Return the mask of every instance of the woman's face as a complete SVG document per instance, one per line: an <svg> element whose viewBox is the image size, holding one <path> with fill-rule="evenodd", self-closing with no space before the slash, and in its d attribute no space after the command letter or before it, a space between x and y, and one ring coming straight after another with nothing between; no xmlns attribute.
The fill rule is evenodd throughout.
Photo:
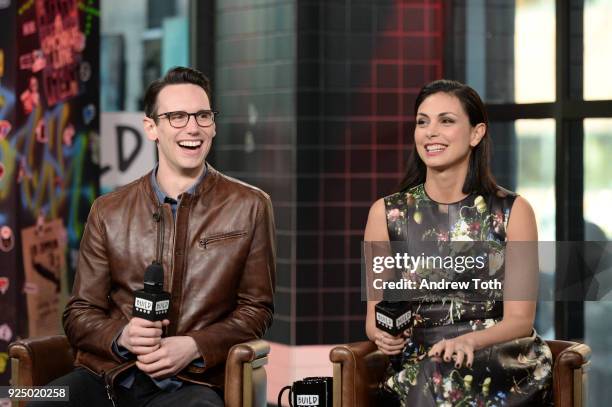
<svg viewBox="0 0 612 407"><path fill-rule="evenodd" d="M467 114L457 97L443 92L439 92L429 96L422 102L417 111L415 134L415 142L418 154L428 168L443 170L467 161L472 148L478 144L486 132L486 126L482 123L472 127Z"/></svg>

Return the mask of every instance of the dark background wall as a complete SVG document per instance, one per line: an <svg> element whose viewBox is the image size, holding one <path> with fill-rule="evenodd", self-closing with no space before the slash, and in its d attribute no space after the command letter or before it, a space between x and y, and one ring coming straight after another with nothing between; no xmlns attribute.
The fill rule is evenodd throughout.
<svg viewBox="0 0 612 407"><path fill-rule="evenodd" d="M297 252L295 270L296 285L295 344L343 343L364 338L365 303L361 301L360 247L369 209L374 201L397 190L412 139L414 99L422 84L442 76L442 1L353 1L300 1L298 9L297 158L296 180L298 192L296 214Z"/></svg>
<svg viewBox="0 0 612 407"><path fill-rule="evenodd" d="M340 343L364 338L365 305L360 295L360 248L369 207L375 200L393 192L400 180L413 132L413 101L420 87L443 73L443 1L420 0L406 1L378 0L304 1L221 1L214 6L215 43L214 71L216 105L220 112L212 162L224 171L270 192L274 204L278 239L278 275L275 321L267 339L292 345Z"/></svg>

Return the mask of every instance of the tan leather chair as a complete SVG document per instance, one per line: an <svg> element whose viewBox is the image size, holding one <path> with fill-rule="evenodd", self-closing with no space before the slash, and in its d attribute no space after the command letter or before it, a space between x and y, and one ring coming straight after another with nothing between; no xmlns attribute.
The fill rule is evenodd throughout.
<svg viewBox="0 0 612 407"><path fill-rule="evenodd" d="M388 363L387 356L378 351L376 345L370 341L363 341L334 347L330 353L330 359L333 363L333 383L334 399L333 406L338 407L355 407L376 406L380 405L375 398L378 385L382 382ZM586 378L591 351L588 345L568 341L552 340L547 342L553 354L553 385L554 405L558 407L579 407L586 406Z"/></svg>
<svg viewBox="0 0 612 407"><path fill-rule="evenodd" d="M73 352L65 335L59 335L37 338L25 339L14 342L9 345L9 354L11 365L11 385L16 386L41 386L73 370ZM225 406L230 407L255 407L266 406L267 400L266 394L267 380L265 367L270 349L269 344L263 340L256 340L236 345L230 349L226 365L225 376Z"/></svg>

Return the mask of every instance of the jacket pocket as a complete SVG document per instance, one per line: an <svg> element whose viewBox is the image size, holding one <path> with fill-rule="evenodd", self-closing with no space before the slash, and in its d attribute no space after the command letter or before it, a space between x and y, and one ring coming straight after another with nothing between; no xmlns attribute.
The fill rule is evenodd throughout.
<svg viewBox="0 0 612 407"><path fill-rule="evenodd" d="M236 239L247 235L247 231L235 231L221 234L217 234L206 237L200 238L199 243L199 247L206 250L209 246L229 240Z"/></svg>

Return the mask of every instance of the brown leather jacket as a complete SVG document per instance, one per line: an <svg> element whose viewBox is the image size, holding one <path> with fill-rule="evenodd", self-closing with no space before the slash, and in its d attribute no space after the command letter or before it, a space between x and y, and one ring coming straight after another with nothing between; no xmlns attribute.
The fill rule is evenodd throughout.
<svg viewBox="0 0 612 407"><path fill-rule="evenodd" d="M180 379L223 387L225 362L230 346L261 337L273 320L273 295L275 284L275 233L271 203L268 195L256 188L221 174L208 164L208 172L194 194L184 193L178 206L175 223L169 203L161 207L164 224L163 243L164 289L172 294L166 336L188 335L194 338L205 362L204 369L191 364L178 375ZM63 315L64 328L70 342L77 351L75 363L96 373L114 376L134 364L125 362L112 352L112 344L132 315L133 291L142 289L145 268L156 258L158 223L153 216L160 209L151 182L151 173L120 189L98 198L92 206L82 240L73 292Z"/></svg>

